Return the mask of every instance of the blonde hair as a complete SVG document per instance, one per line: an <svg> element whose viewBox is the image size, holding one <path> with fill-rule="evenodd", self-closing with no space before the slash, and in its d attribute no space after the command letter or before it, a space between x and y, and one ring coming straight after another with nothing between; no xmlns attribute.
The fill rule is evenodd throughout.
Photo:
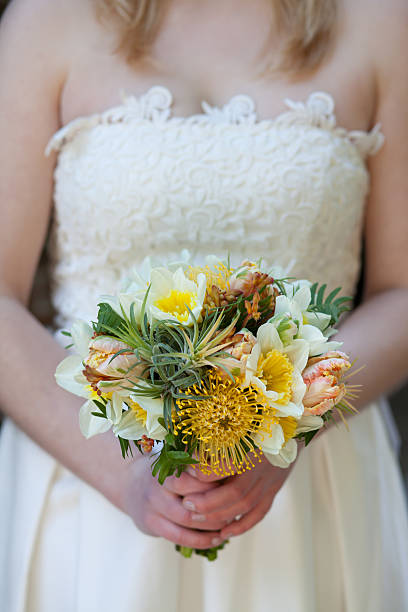
<svg viewBox="0 0 408 612"><path fill-rule="evenodd" d="M282 36L283 43L279 59L274 68L287 73L298 73L313 70L319 66L328 52L334 36L337 13L337 0L270 0L274 7L278 29ZM118 51L124 53L128 61L136 60L147 53L158 32L167 4L166 0L96 0L99 17L113 17L117 20L120 30L120 40Z"/></svg>

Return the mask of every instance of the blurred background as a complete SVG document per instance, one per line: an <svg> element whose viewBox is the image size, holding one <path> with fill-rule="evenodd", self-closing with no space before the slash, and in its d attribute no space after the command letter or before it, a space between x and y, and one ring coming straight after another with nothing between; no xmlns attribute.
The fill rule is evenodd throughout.
<svg viewBox="0 0 408 612"><path fill-rule="evenodd" d="M408 383L390 397L390 402L394 418L396 423L401 444L399 453L403 476L408 492ZM39 266L32 293L30 308L35 315L44 325L52 325L53 312L49 298L49 286L47 268L47 257L44 250ZM5 7L9 0L0 0L0 16ZM407 376L408 374L408 363L407 365Z"/></svg>

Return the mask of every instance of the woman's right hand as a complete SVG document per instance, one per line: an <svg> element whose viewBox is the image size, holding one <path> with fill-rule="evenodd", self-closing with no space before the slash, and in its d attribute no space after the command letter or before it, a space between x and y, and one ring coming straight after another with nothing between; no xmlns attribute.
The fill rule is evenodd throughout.
<svg viewBox="0 0 408 612"><path fill-rule="evenodd" d="M203 493L219 486L219 482L202 482L184 471L180 477L172 476L166 479L164 485L160 485L156 478L151 475L151 460L147 455L128 463L122 491L121 508L130 516L141 531L149 535L162 537L176 544L190 548L205 549L214 547L222 543L220 532L225 525L225 521L210 522L206 519L204 527L199 514L187 510L182 504L184 496L193 493Z"/></svg>

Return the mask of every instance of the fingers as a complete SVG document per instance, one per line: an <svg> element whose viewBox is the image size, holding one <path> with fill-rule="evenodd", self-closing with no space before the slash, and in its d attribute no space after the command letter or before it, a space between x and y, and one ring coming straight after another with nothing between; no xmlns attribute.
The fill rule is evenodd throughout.
<svg viewBox="0 0 408 612"><path fill-rule="evenodd" d="M260 480L255 483L255 485L244 496L235 503L226 507L222 507L206 515L206 518L209 523L217 525L228 524L234 521L235 517L248 514L255 506L259 504L261 500L264 496L266 487L264 481Z"/></svg>
<svg viewBox="0 0 408 612"><path fill-rule="evenodd" d="M192 548L205 549L217 546L223 542L218 531L208 532L204 532L188 529L172 522L160 515L151 515L148 521L148 526L151 531L157 535L163 537L172 542L179 545Z"/></svg>
<svg viewBox="0 0 408 612"><path fill-rule="evenodd" d="M148 510L149 514L156 514L161 516L171 522L180 526L186 527L191 529L209 531L218 531L227 524L225 521L215 520L190 511L183 506L181 498L177 495L164 489L155 487L149 494L148 503Z"/></svg>
<svg viewBox="0 0 408 612"><path fill-rule="evenodd" d="M164 488L171 492L181 496L197 493L202 493L210 490L217 486L217 484L212 482L203 482L187 473L183 472L180 477L174 476L167 477L163 485Z"/></svg>
<svg viewBox="0 0 408 612"><path fill-rule="evenodd" d="M225 509L229 507L234 506L242 500L258 479L258 475L248 472L238 476L231 477L216 488L205 492L188 494L183 501L184 507L202 514L208 514L224 508Z"/></svg>
<svg viewBox="0 0 408 612"><path fill-rule="evenodd" d="M271 506L276 493L275 491L271 491L262 498L261 502L254 507L251 511L244 515L243 515L241 519L225 526L221 531L221 538L225 540L235 536L241 535L250 529L263 519L269 510Z"/></svg>

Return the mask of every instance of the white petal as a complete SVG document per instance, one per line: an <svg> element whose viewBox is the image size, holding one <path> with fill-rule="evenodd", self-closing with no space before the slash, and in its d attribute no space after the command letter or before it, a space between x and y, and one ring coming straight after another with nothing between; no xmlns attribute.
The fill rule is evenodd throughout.
<svg viewBox="0 0 408 612"><path fill-rule="evenodd" d="M321 417L312 415L303 415L299 421L297 426L296 433L297 434L319 429L324 425L324 421Z"/></svg>
<svg viewBox="0 0 408 612"><path fill-rule="evenodd" d="M275 315L284 314L290 314L291 312L291 302L288 297L287 297L283 295L279 295L276 299L275 309L274 313Z"/></svg>
<svg viewBox="0 0 408 612"><path fill-rule="evenodd" d="M283 416L281 417L291 416L296 418L300 418L303 414L304 410L303 404L296 404L293 402L289 402L285 405L279 405L281 404L271 402L271 405L275 408L277 412L277 416Z"/></svg>
<svg viewBox="0 0 408 612"><path fill-rule="evenodd" d="M278 454L285 441L283 431L281 426L277 424L273 424L271 427L271 435L263 434L256 434L252 437L255 443L264 453Z"/></svg>
<svg viewBox="0 0 408 612"><path fill-rule="evenodd" d="M279 454L270 454L265 453L265 456L271 464L277 467L283 468L287 468L296 458L297 454L297 445L296 440L290 439L285 445L282 449Z"/></svg>
<svg viewBox="0 0 408 612"><path fill-rule="evenodd" d="M261 353L260 344L256 343L252 349L250 354L246 363L246 369L245 376L246 374L245 384L249 386L251 379L255 376L257 371L259 358Z"/></svg>
<svg viewBox="0 0 408 612"><path fill-rule="evenodd" d="M262 354L265 354L275 349L279 351L279 352L283 352L283 344L276 329L274 325L269 323L264 323L266 324L261 325L257 333L257 339L259 343Z"/></svg>
<svg viewBox="0 0 408 612"><path fill-rule="evenodd" d="M85 322L81 320L77 320L73 323L71 331L72 340L76 350L83 359L87 356L88 352L89 343L93 334L92 328Z"/></svg>
<svg viewBox="0 0 408 612"><path fill-rule="evenodd" d="M322 331L328 327L331 317L331 316L325 313L315 312L304 312L304 318L308 324L312 325L316 327Z"/></svg>
<svg viewBox="0 0 408 612"><path fill-rule="evenodd" d="M154 268L151 273L151 279L150 290L148 300L149 303L154 303L156 299L164 296L168 296L171 292L173 288L173 275L170 271L165 268Z"/></svg>
<svg viewBox="0 0 408 612"><path fill-rule="evenodd" d="M107 402L106 411L108 417L114 425L118 424L122 417L123 409L123 398L118 393L114 392L112 396L112 400Z"/></svg>
<svg viewBox="0 0 408 612"><path fill-rule="evenodd" d="M128 440L140 440L143 435L147 435L147 431L140 420L134 411L128 409L123 415L119 423L112 428L114 434Z"/></svg>
<svg viewBox="0 0 408 612"><path fill-rule="evenodd" d="M321 346L323 347L323 352L314 353L312 356L323 354L325 352L338 350L343 344L343 342L334 341L330 341Z"/></svg>
<svg viewBox="0 0 408 612"><path fill-rule="evenodd" d="M207 286L207 280L205 274L200 273L197 278L198 291L197 294L198 301L201 305L201 308L205 297Z"/></svg>
<svg viewBox="0 0 408 612"><path fill-rule="evenodd" d="M301 312L306 311L310 303L311 299L311 294L310 290L308 286L303 286L298 289L294 295L294 301L298 306Z"/></svg>
<svg viewBox="0 0 408 612"><path fill-rule="evenodd" d="M296 404L300 404L302 401L307 388L299 371L295 369L292 375L292 401Z"/></svg>
<svg viewBox="0 0 408 612"><path fill-rule="evenodd" d="M91 438L95 435L104 433L110 429L112 424L110 420L95 416L90 413L99 411L93 402L94 401L89 400L84 404L83 404L79 412L79 423L82 434L87 438Z"/></svg>
<svg viewBox="0 0 408 612"><path fill-rule="evenodd" d="M151 398L143 396L138 396L134 395L134 400L147 412L146 427L148 437L159 440L163 440L167 434L166 430L158 421L159 417L163 417L164 405L163 400Z"/></svg>
<svg viewBox="0 0 408 612"><path fill-rule="evenodd" d="M176 291L193 293L197 293L197 284L193 281L187 278L184 273L183 268L179 267L174 274L172 280L173 286ZM204 276L203 274L198 276Z"/></svg>
<svg viewBox="0 0 408 612"><path fill-rule="evenodd" d="M277 401L275 400L279 398L274 396L276 395L280 395L273 391L269 392L267 391L266 386L262 380L255 376L253 376L249 378L249 382L245 381L245 382L243 386L253 385L251 386L258 388L267 398L269 393L270 394L270 398L268 398L272 401Z"/></svg>
<svg viewBox="0 0 408 612"><path fill-rule="evenodd" d="M55 379L59 386L72 393L81 397L89 398L89 391L86 387L89 383L82 374L83 367L81 355L70 355L61 362L57 367L55 374Z"/></svg>
<svg viewBox="0 0 408 612"><path fill-rule="evenodd" d="M310 346L308 342L302 339L295 339L291 344L285 347L284 352L288 357L295 369L302 372L306 366L309 356L309 352Z"/></svg>

